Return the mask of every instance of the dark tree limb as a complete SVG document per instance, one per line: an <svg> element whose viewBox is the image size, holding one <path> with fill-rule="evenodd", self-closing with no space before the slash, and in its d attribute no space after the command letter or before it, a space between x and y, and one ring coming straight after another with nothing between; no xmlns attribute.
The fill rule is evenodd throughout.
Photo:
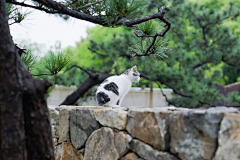
<svg viewBox="0 0 240 160"><path fill-rule="evenodd" d="M113 76L112 75L105 73L101 73L103 74L98 74L94 77L90 77L90 76L82 83L78 89L68 96L67 97L60 105L72 105L76 103L78 99L84 95L89 89L96 85L101 83L107 78L111 76ZM170 88L173 89L173 92L184 97L191 98L192 98L192 96L185 94L180 91L172 85L167 82L160 79L161 78L155 79L151 79L148 77L142 72L139 73L141 73L141 77L146 79L149 80L150 80L164 84Z"/></svg>
<svg viewBox="0 0 240 160"><path fill-rule="evenodd" d="M227 19L231 18L231 14L233 6L233 4L230 4L230 9L229 7L228 15L225 17L221 19L216 19L218 20L212 21L210 22L205 25L206 27L210 25L213 25L218 24Z"/></svg>
<svg viewBox="0 0 240 160"><path fill-rule="evenodd" d="M135 57L148 56L152 55L149 52L155 43L158 36L159 37L164 37L165 35L169 30L171 26L171 22L167 19L164 17L165 13L165 8L164 6L159 9L157 13L151 14L141 18L134 19L130 19L122 18L112 24L110 24L107 20L100 16L96 15L96 16L91 15L81 12L79 12L70 8L59 2L58 2L51 0L32 0L39 3L45 6L50 9L43 8L42 6L34 6L26 4L23 2L16 2L13 0L7 0L8 3L10 3L26 7L28 7L36 9L47 12L47 13L56 14L56 13L60 14L64 14L72 17L90 22L104 26L122 26L132 27L135 25L154 19L158 19L164 23L165 23L165 30L161 33L157 33L154 35L140 35L137 37L152 37L153 39L151 44L147 49L145 53L141 53L131 52L134 53L131 57ZM53 11L50 10L52 9Z"/></svg>
<svg viewBox="0 0 240 160"><path fill-rule="evenodd" d="M205 61L198 63L193 66L193 69L195 69L204 65L208 63L208 61Z"/></svg>
<svg viewBox="0 0 240 160"><path fill-rule="evenodd" d="M62 3L51 0L33 0L49 8L51 8L55 10L60 14L64 14L78 19L85 20L89 22L90 22L104 26L106 26L108 25L106 21L102 18L99 16L94 16L80 12L74 10L69 8L63 4Z"/></svg>
<svg viewBox="0 0 240 160"><path fill-rule="evenodd" d="M205 46L205 47L209 47L208 41L206 37L206 27L202 27L202 33Z"/></svg>
<svg viewBox="0 0 240 160"><path fill-rule="evenodd" d="M229 65L233 67L240 67L239 63L234 64L234 63L229 62L226 58L226 56L222 56L222 61Z"/></svg>
<svg viewBox="0 0 240 160"><path fill-rule="evenodd" d="M155 35L138 35L135 31L135 35L138 37L144 38L143 37L153 38L151 45L148 47L145 53L140 53L142 54L137 53L134 51L129 51L134 53L136 53L131 56L134 57L149 56L152 54L150 53L149 52L155 43L158 36L159 37L164 37L165 35L169 30L171 26L171 22L167 20L164 16L165 12L165 7L161 7L159 10L159 12L152 17L155 17L151 19L155 19L157 18L162 21L162 22L166 24L165 27L166 27L164 31L161 33L155 33Z"/></svg>
<svg viewBox="0 0 240 160"><path fill-rule="evenodd" d="M142 18L134 19L127 19L123 18L119 20L116 24L119 25L124 25L128 27L132 27L137 24L140 24L147 21L154 19L158 19L164 23L168 26L166 30L161 34L165 35L166 33L164 32L167 32L170 28L171 24L169 20L168 20L164 17L165 13L165 8L164 6L160 8L157 13L146 16Z"/></svg>
<svg viewBox="0 0 240 160"><path fill-rule="evenodd" d="M73 68L77 68L83 71L87 74L88 74L88 76L92 78L95 78L99 75L93 73L101 73L103 72L96 71L92 69L87 68L87 69L77 65L72 65L71 67L67 68L65 72L66 72L72 69Z"/></svg>
<svg viewBox="0 0 240 160"><path fill-rule="evenodd" d="M176 87L165 81L159 78L154 79L150 79L145 73L141 72L140 71L141 77L142 77L148 80L155 81L159 82L167 86L173 90L173 92L183 97L190 98L192 98L192 96L187 94L183 93L176 88Z"/></svg>
<svg viewBox="0 0 240 160"><path fill-rule="evenodd" d="M37 76L35 77L40 76L53 76L55 74L47 73L42 73L38 74L35 74L31 76Z"/></svg>
<svg viewBox="0 0 240 160"><path fill-rule="evenodd" d="M35 9L46 12L46 13L55 14L59 12L56 11L52 11L48 9L44 8L41 6L36 6L27 4L23 2L18 2L14 0L6 0L7 3L11 3L12 4L21 6Z"/></svg>
<svg viewBox="0 0 240 160"><path fill-rule="evenodd" d="M78 7L79 10L82 9L89 7L93 5L101 3L103 1L98 1L90 3L89 3L83 6Z"/></svg>
<svg viewBox="0 0 240 160"><path fill-rule="evenodd" d="M95 76L94 78L89 76L80 86L80 87L66 98L60 105L72 105L77 102L77 100L85 94L88 90L94 86L103 82L104 80L113 75L103 73ZM188 98L194 98L194 97L185 93L183 93L174 86L167 82L159 78L153 79L149 78L145 73L141 72L140 72L142 78L156 82L160 82L160 83L165 85L172 89L174 93L183 97ZM203 102L199 101L199 103L203 105L207 105L212 107L217 106L213 103L211 103ZM164 94L163 95L166 99L166 100L169 104L173 105ZM232 107L238 107L238 105L234 106Z"/></svg>
<svg viewBox="0 0 240 160"><path fill-rule="evenodd" d="M57 11L62 14L68 15L75 18L88 21L90 22L104 26L109 26L109 23L103 18L99 16L95 16L87 14L73 10L62 4L58 2L51 0L33 0L35 1L46 6L46 7L51 8ZM142 18L134 19L129 19L123 18L119 20L117 21L119 22L114 23L114 25L121 26L121 25L129 27L133 27L135 25L148 21L152 19L158 19L164 23L165 23L167 27L166 30L160 35L164 36L170 28L171 24L169 20L168 20L164 17L165 11L165 7L161 7L157 13L146 16Z"/></svg>
<svg viewBox="0 0 240 160"><path fill-rule="evenodd" d="M65 72L66 72L73 68L77 68L88 74L88 78L83 82L77 90L68 96L67 97L60 105L72 105L76 103L78 99L84 95L89 89L96 85L101 83L107 78L113 75L106 73L101 73L95 74L97 73L90 73L93 72L97 72L91 69L86 69L77 65L72 65L72 66L68 68Z"/></svg>
<svg viewBox="0 0 240 160"><path fill-rule="evenodd" d="M57 13L65 14L78 19L84 20L97 24L104 26L109 26L109 25L105 19L99 16L95 16L87 14L73 10L62 4L58 2L51 0L33 0L35 1L46 6L55 10L59 12ZM123 18L114 24L118 26L119 26L123 25L129 27L145 22L152 19L158 19L160 20L168 26L168 27L163 33L164 36L166 33L170 28L171 23L164 17L165 11L165 7L161 7L159 10L159 12L154 14L149 15L142 18L134 19L127 19Z"/></svg>
<svg viewBox="0 0 240 160"><path fill-rule="evenodd" d="M174 93L179 95L183 97L190 98L194 98L192 96L187 94L183 93L174 86L167 82L162 80L163 79L158 78L158 79L155 80L163 84L164 84L173 90Z"/></svg>
<svg viewBox="0 0 240 160"><path fill-rule="evenodd" d="M77 90L68 96L67 97L60 105L72 105L77 102L78 99L82 96L91 88L97 84L98 84L102 83L105 79L111 76L110 74L102 74L100 75L99 75L95 78L93 78L89 76L81 85Z"/></svg>
<svg viewBox="0 0 240 160"><path fill-rule="evenodd" d="M98 52L90 47L88 47L89 50L102 58L107 58L108 56L109 55L105 55Z"/></svg>
<svg viewBox="0 0 240 160"><path fill-rule="evenodd" d="M0 123L0 159L7 159L14 160L17 156L19 160L25 160L24 153L26 149L25 144L24 123L23 124L24 115L22 102L21 81L18 81L18 72L19 72L16 61L17 59L16 48L12 41L10 34L7 18L7 13L5 1L1 0L0 3L0 64Z"/></svg>
<svg viewBox="0 0 240 160"><path fill-rule="evenodd" d="M45 6L54 10L55 11L51 11L44 8L40 6L34 6L23 3L12 1L14 0L7 0L8 3L10 3L23 6L26 7L28 7L47 12L47 13L51 13L56 14L54 13L64 14L72 17L90 22L104 26L109 26L109 25L105 19L99 16L95 16L76 11L72 9L69 8L63 4L62 3L51 0L33 0ZM170 30L171 22L164 17L165 11L165 7L161 7L157 13L146 16L142 18L134 19L129 19L123 18L117 21L114 25L120 26L123 25L128 27L132 27L135 25L148 21L152 19L158 19L164 23L165 23L167 27L164 31L163 33L157 33L156 35L164 37L163 36L168 32L169 28Z"/></svg>
<svg viewBox="0 0 240 160"><path fill-rule="evenodd" d="M23 52L25 55L27 50L25 49L23 49L19 48L15 43L15 46L19 55L21 56Z"/></svg>
<svg viewBox="0 0 240 160"><path fill-rule="evenodd" d="M51 128L50 124L48 111L47 104L45 100L47 89L51 86L50 82L46 80L42 81L33 79L29 72L22 68L23 82L23 95L22 99L23 103L25 128L27 156L28 160L36 159L37 160L45 159L46 160L54 159L53 151L54 152L53 148L51 132ZM21 59L20 62L24 65Z"/></svg>
<svg viewBox="0 0 240 160"><path fill-rule="evenodd" d="M163 88L161 88L159 83L157 83L160 90L162 94L165 98L165 99L168 104L168 106L171 105L175 106L174 105L168 98L166 94L164 94L163 90L161 89Z"/></svg>
<svg viewBox="0 0 240 160"><path fill-rule="evenodd" d="M13 42L10 34L5 0L1 0L0 3L0 65L0 136L0 159L3 160L7 159L12 160L18 159L19 160L54 160L53 147L52 142L51 129L49 121L47 105L45 100L47 88L52 84L47 81L34 80L27 69L19 56L19 52Z"/></svg>

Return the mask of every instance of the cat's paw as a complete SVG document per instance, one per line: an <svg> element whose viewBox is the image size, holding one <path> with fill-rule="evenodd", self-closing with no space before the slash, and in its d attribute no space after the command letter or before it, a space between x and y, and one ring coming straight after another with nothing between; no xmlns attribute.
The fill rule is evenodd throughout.
<svg viewBox="0 0 240 160"><path fill-rule="evenodd" d="M120 105L110 105L108 106L113 108L111 109L117 108L121 108Z"/></svg>
<svg viewBox="0 0 240 160"><path fill-rule="evenodd" d="M175 111L176 109L177 108L173 106L169 106L168 109L170 111Z"/></svg>
<svg viewBox="0 0 240 160"><path fill-rule="evenodd" d="M106 104L104 104L103 107L108 107L106 108L110 107L112 107Z"/></svg>

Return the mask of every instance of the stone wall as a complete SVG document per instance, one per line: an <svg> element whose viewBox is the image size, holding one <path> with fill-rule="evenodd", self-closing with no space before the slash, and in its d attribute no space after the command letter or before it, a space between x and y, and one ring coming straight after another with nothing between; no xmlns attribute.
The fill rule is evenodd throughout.
<svg viewBox="0 0 240 160"><path fill-rule="evenodd" d="M171 107L155 108L136 108L138 107L114 109L99 107L69 106L63 106L59 107L49 106L52 126L52 130L55 152L56 160L140 160L144 159L149 160L240 160L240 113L238 109L221 107L206 109L188 109Z"/></svg>

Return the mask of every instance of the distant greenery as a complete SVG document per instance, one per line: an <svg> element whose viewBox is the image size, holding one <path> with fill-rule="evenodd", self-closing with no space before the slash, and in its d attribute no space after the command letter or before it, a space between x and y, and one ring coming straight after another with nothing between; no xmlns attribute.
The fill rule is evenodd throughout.
<svg viewBox="0 0 240 160"><path fill-rule="evenodd" d="M175 90L174 98L168 102L177 106L188 107L213 106L216 102L225 101L231 102L236 105L240 103L238 94L233 92L228 97L224 97L215 89L214 84L217 83L223 85L229 84L240 81L240 31L239 27L240 21L240 1L234 1L210 0L206 1L188 0L165 0L161 1L155 0L151 0L146 8L145 12L155 9L159 6L166 6L168 9L166 17L171 19L172 25L171 29L164 39L159 39L151 51L158 53L148 57L138 57L132 58L130 50L137 50L137 52L143 52L149 44L147 38L137 38L133 36L133 31L128 28L121 27L115 28L106 28L98 26L88 30L89 36L78 43L76 47L68 47L63 53L72 53L72 58L60 72L56 75L49 77L55 84L62 84L67 86L72 85L80 86L89 74L77 68L73 68L66 72L67 68L76 65L96 71L100 73L107 73L120 74L126 69L131 67L137 64L139 70L144 73L155 82L154 87L168 88L170 87ZM161 32L163 28L157 21L150 21L136 27L135 34L153 34L157 31ZM145 85L148 87L150 83L148 80L142 78L139 84L134 85L137 86ZM39 65L34 74L44 73L44 67Z"/></svg>
<svg viewBox="0 0 240 160"><path fill-rule="evenodd" d="M167 34L165 39L159 41L158 45L165 45L160 47L161 53L159 57L154 56L137 58L132 58L128 57L129 51L133 45L139 45L134 48L143 49L145 45L139 46L140 43L136 43L136 39L132 35L132 31L125 28L118 28L115 30L98 27L94 28L89 31L90 37L80 42L75 50L78 51L77 56L81 57L81 51L84 51L83 58L90 58L84 62L79 62L78 65L89 67L103 72L120 73L133 65L138 65L139 70L143 71L152 79L158 82L162 82L161 88L166 84L170 84L181 96L177 93L175 98L169 102L177 106L189 107L210 106L220 101L228 101L238 105L238 94L230 94L228 98L223 97L214 87L215 83L224 85L239 81L240 66L239 29L240 20L239 15L239 1L231 1L211 0L207 1L185 0L174 1L174 0L159 1L151 0L148 8L149 12L154 7L166 5L169 10L166 15L172 22L171 32ZM156 23L151 21L138 26L142 33L152 34L156 28L161 29L157 24L149 25L151 23ZM138 86L144 84L148 86L149 82L142 79ZM88 47L91 51L86 51ZM153 84L157 88L157 83Z"/></svg>

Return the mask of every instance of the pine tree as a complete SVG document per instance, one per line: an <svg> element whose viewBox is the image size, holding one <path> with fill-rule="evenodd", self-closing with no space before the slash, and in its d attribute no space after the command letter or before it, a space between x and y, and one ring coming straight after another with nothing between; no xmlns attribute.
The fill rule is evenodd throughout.
<svg viewBox="0 0 240 160"><path fill-rule="evenodd" d="M14 44L10 35L9 25L21 22L26 17L28 13L21 13L21 10L18 10L19 7L27 7L42 11L50 14L54 14L66 19L70 17L87 21L107 27L113 27L122 26L130 27L147 21L153 19L158 19L167 25L164 31L153 36L151 44L145 52L141 53L134 53L137 57L146 56L152 53L151 49L158 37L164 37L167 32L170 28L171 23L164 17L165 11L165 7L161 7L156 13L144 16L141 9L147 1L137 0L69 0L58 2L51 0L34 0L30 2L13 0L0 0L0 78L0 115L0 126L1 130L0 135L0 159L22 159L37 160L54 159L50 125L49 122L47 105L45 99L47 90L52 84L46 80L40 80L34 79L27 69L20 57L25 52ZM54 74L62 68L55 65L50 65L46 68L50 69L50 73ZM61 59L65 59L59 65L66 65L66 59L62 56ZM56 56L49 54L52 63ZM25 57L26 62L32 57ZM139 35L147 38L150 35ZM45 59L46 64L49 59Z"/></svg>
<svg viewBox="0 0 240 160"><path fill-rule="evenodd" d="M226 97L217 90L216 84L225 85L239 81L239 57L239 41L239 25L240 21L239 16L239 2L235 1L231 1L211 0L206 2L181 0L177 1L172 0L160 1L152 0L148 7L149 11L155 10L156 6L167 6L168 10L168 14L174 22L171 28L171 32L166 35L164 39L160 39L154 44L158 46L157 48L151 47L151 53L156 53L149 56L140 58L128 55L135 52L144 52L149 45L148 40L144 37L137 38L132 36L132 32L126 29L119 30L119 33L114 33L110 41L104 42L90 41L89 48L92 52L95 62L91 69L100 70L107 73L112 73L119 74L127 68L138 63L138 67L142 72L142 79L147 79L155 82L155 87L165 87L173 89L174 95L173 99L168 99L169 104L182 107L209 107L219 105L226 105L225 101L232 106L240 106L239 101L239 95L233 92ZM161 25L159 26L155 20L154 20L135 26L137 30L134 32L138 35L148 34L153 36L157 30L161 30ZM150 84L146 80L142 80L139 84ZM119 68L119 66L125 66L125 68ZM99 59L102 62L99 66ZM83 87L80 84L79 88ZM108 58L110 55L111 59Z"/></svg>

